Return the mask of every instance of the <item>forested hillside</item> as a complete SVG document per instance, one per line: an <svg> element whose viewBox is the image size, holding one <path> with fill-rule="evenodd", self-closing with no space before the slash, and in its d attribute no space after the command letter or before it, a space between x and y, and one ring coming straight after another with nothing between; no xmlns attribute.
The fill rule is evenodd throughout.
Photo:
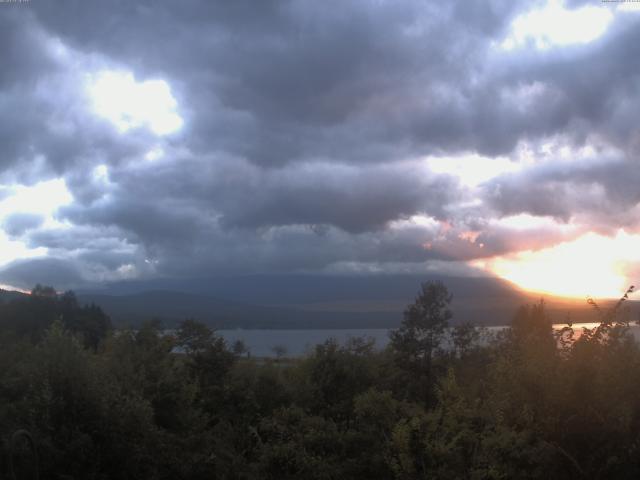
<svg viewBox="0 0 640 480"><path fill-rule="evenodd" d="M443 349L441 339L451 319L451 297L443 283L423 283L414 302L406 307L400 328L392 332L390 347L378 352L367 339L356 339L343 346L329 340L304 358L254 359L240 345L228 345L207 326L194 320L184 320L174 335L164 335L160 325L149 321L140 329L113 332L108 318L98 306L80 306L72 293L59 295L49 287L37 287L31 294L0 306L0 433L3 439L3 469L13 467L18 478L32 478L36 468L44 479L358 479L639 478L640 463L640 349L628 334L630 311L625 297L610 310L590 304L601 324L577 338L571 326L554 333L544 303L523 306L513 314L511 328L485 339L473 325L459 325L452 330L453 348ZM22 428L31 433L40 461L24 446L18 453L9 436Z"/></svg>

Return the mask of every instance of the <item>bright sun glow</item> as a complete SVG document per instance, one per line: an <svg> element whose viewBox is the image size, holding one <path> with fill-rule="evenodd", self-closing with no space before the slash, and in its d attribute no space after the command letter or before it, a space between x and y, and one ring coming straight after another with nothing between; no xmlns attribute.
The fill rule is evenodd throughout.
<svg viewBox="0 0 640 480"><path fill-rule="evenodd" d="M603 298L616 298L622 294L631 280L626 277L625 266L640 261L640 235L627 233L621 230L615 237L608 237L591 233L584 235L576 240L538 251L527 251L502 257L496 257L490 260L476 262L475 266L487 269L527 290L567 297L582 297L591 296Z"/></svg>
<svg viewBox="0 0 640 480"><path fill-rule="evenodd" d="M506 51L524 45L530 40L539 49L546 49L556 45L560 46L574 44L588 43L600 37L606 30L613 19L613 12L605 6L588 5L574 9L567 9L560 0L550 0L544 8L531 11L516 18L513 23L511 32L501 45Z"/></svg>
<svg viewBox="0 0 640 480"><path fill-rule="evenodd" d="M90 77L88 89L96 113L112 122L120 131L125 132L133 128L146 127L157 135L166 135L177 131L183 126L183 120L176 111L177 103L171 92L169 85L163 80L149 80L137 82L131 73L124 72L106 71Z"/></svg>

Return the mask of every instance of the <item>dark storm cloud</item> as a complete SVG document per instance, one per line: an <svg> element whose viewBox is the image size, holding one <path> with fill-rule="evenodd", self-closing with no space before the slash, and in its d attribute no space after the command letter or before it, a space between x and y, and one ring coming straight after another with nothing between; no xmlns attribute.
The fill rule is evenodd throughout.
<svg viewBox="0 0 640 480"><path fill-rule="evenodd" d="M441 218L446 216L446 205L459 198L458 184L449 176L432 174L418 163L363 167L323 163L301 164L278 169L263 169L239 159L220 159L182 158L178 160L144 165L137 169L114 169L110 176L117 186L111 200L82 204L78 203L62 210L62 214L75 223L93 223L116 225L129 229L142 238L183 238L198 230L200 225L217 218L223 227L253 229L262 227L294 225L332 225L353 233L383 229L388 222L418 214Z"/></svg>
<svg viewBox="0 0 640 480"><path fill-rule="evenodd" d="M45 40L42 33L32 19L23 15L15 9L4 9L0 13L0 57L3 61L3 65L11 66L8 68L1 68L0 73L0 88L14 85L19 82L33 85L37 82L39 74L55 67L55 65L43 49L42 46Z"/></svg>
<svg viewBox="0 0 640 480"><path fill-rule="evenodd" d="M640 107L637 16L617 17L603 37L589 44L537 51L531 43L508 53L499 49L515 17L545 2L487 0L475 2L363 1L348 2L278 1L87 2L42 0L17 8L0 6L0 57L7 68L0 69L0 180L30 183L62 175L75 201L57 212L57 219L69 223L65 229L50 228L17 216L5 220L4 229L33 247L44 247L67 266L59 281L69 283L74 277L97 280L119 275L190 275L196 272L322 270L348 264L420 264L428 260L461 261L542 245L570 235L549 226L517 233L492 221L501 216L523 213L551 216L561 223L581 215L603 228L634 224L631 211L640 199L636 166L640 135L635 116ZM88 75L103 70L131 71L138 81L161 78L167 80L185 123L180 133L160 138L144 126L123 133L93 112L84 87ZM556 138L576 150L597 140L616 151L616 159L597 155L588 162L549 162L524 168L520 173L493 178L479 189L464 186L450 176L430 173L421 157L475 153L516 158L522 144L542 144ZM20 281L45 262L14 264L6 271ZM406 221L416 215L428 217L433 224L418 226ZM144 160L149 151L163 152L157 161ZM469 230L479 232L474 242L466 235ZM571 8L586 4L573 0Z"/></svg>
<svg viewBox="0 0 640 480"><path fill-rule="evenodd" d="M469 9L468 2L339 2L321 8L314 2L268 2L257 10L248 5L230 8L214 2L131 3L117 7L87 3L39 3L34 9L41 23L81 50L93 49L119 59L142 75L159 75L171 79L182 102L189 107L192 130L190 147L206 151L222 149L261 164L279 164L304 158L327 157L347 161L389 161L429 151L475 149L490 152L505 151L513 146L518 132L505 139L496 137L487 118L502 113L489 108L495 102L488 100L481 114L471 112L481 106L494 83L485 83L479 91L469 83L473 77L484 77L483 64L491 35L501 35L517 10L518 2L481 2Z"/></svg>
<svg viewBox="0 0 640 480"><path fill-rule="evenodd" d="M149 141L146 131L123 137L111 126L90 111L84 85L86 72L79 65L85 62L85 67L93 67L96 60L91 57L67 52L55 34L42 28L33 15L32 9L27 6L3 5L0 9L0 57L2 64L0 71L0 139L0 179L7 181L15 180L25 183L34 183L40 179L67 173L75 169L103 161L117 162L130 156L139 154Z"/></svg>
<svg viewBox="0 0 640 480"><path fill-rule="evenodd" d="M307 174L298 174L291 180L279 177L269 179L267 184L256 186L247 197L231 204L229 210L223 214L222 223L227 226L250 227L275 225L318 224L334 225L352 233L382 229L389 221L423 212L441 219L444 215L443 206L451 201L456 185L443 179L434 180L420 179L420 172L402 171L395 169L378 168L364 171L355 170L341 174L339 167L326 167L315 173L312 168Z"/></svg>
<svg viewBox="0 0 640 480"><path fill-rule="evenodd" d="M547 86L549 94L535 110L542 113L529 118L533 127L542 120L551 134L565 134L578 144L584 144L590 135L597 135L637 157L640 146L640 130L634 115L640 106L640 96L637 90L637 82L640 75L640 66L636 60L640 54L640 32L637 15L628 15L615 21L607 35L587 46L571 47L557 51L537 52L514 56L496 80L504 85L532 85L536 83Z"/></svg>
<svg viewBox="0 0 640 480"><path fill-rule="evenodd" d="M594 113L585 100L608 97L602 71L588 82L575 82L575 76L584 74L586 65L600 65L605 60L618 66L636 63L622 61L616 43L635 44L615 35L596 59L577 48L574 56L527 53L512 61L494 61L490 44L506 34L510 19L524 7L519 2L451 2L445 5L440 2L358 2L320 9L312 2L267 2L258 9L245 3L232 8L215 2L193 2L139 3L39 2L32 10L42 25L82 51L96 51L112 56L141 75L158 75L170 78L189 113L191 147L205 151L224 150L264 165L326 156L341 161L389 161L425 153L472 150L492 155L508 153L522 137L543 135L569 128ZM528 109L523 109L516 99L504 98L503 91L538 79L549 84ZM589 84L588 91L580 94L581 84Z"/></svg>
<svg viewBox="0 0 640 480"><path fill-rule="evenodd" d="M637 161L618 158L600 163L586 162L571 163L561 162L529 169L522 173L503 176L493 180L484 186L488 204L497 209L500 215L511 215L525 213L556 218L559 222L568 222L573 219L590 225L592 229L608 234L620 227L634 229L640 228L640 223L636 206L640 203L640 191L637 187L640 183Z"/></svg>
<svg viewBox="0 0 640 480"><path fill-rule="evenodd" d="M430 258L449 258L441 252L427 251L422 245L436 233L422 228L385 231L387 222L418 213L445 217L444 205L453 200L456 184L449 177L428 175L416 166L357 169L349 166L305 165L301 167L266 171L246 162L235 159L202 162L197 159L183 159L177 162L159 162L136 170L112 171L109 176L117 187L106 198L84 204L77 203L61 210L62 217L83 228L90 237L94 229L106 225L145 248L139 259L162 261L158 268L167 273L249 271L323 268L332 263L344 261L424 261ZM38 233L31 236L33 244L64 249L65 236ZM69 235L68 249L77 248L90 238L77 243L78 235Z"/></svg>
<svg viewBox="0 0 640 480"><path fill-rule="evenodd" d="M136 277L156 276L173 277L193 277L213 275L300 271L305 272L324 272L330 266L336 266L332 271L359 271L369 265L377 265L382 268L387 264L405 265L407 270L428 260L451 260L451 256L424 248L418 240L432 238L435 233L424 229L409 231L386 231L378 234L364 233L353 235L330 227L320 230L310 227L280 227L261 231L245 232L222 230L213 225L206 231L201 231L189 244L180 244L180 251L166 239L159 238L145 247L144 252L120 252L116 250L84 249L82 253L71 258L60 257L55 265L68 266L58 270L60 276L56 278L56 268L48 269L46 279L37 279L40 269L49 265L41 259L19 261L19 268L12 265L0 274L0 281L18 285L10 280L15 278L25 289L38 281L50 283L65 289L84 282L102 282L126 277L129 267L135 268ZM69 271L75 271L76 277L68 276ZM75 232L71 231L66 238L70 239Z"/></svg>
<svg viewBox="0 0 640 480"><path fill-rule="evenodd" d="M19 288L30 289L37 284L56 285L56 288L61 289L72 288L82 284L84 280L76 266L72 262L68 261L51 258L44 258L40 259L35 259L21 260L11 263L0 272L0 282L5 282Z"/></svg>
<svg viewBox="0 0 640 480"><path fill-rule="evenodd" d="M534 138L563 131L576 136L582 134L581 123L604 125L598 118L620 89L610 83L630 82L637 69L633 48L618 48L621 44L634 46L638 29L620 20L607 38L593 47L569 47L570 53L525 51L501 56L493 44L502 41L514 16L542 2L356 2L319 8L315 2L266 2L257 7L247 2L231 8L218 2L187 2L98 4L87 2L39 2L33 10L41 24L81 51L96 51L114 57L143 77L158 75L169 79L189 114L189 147L205 153L222 150L260 164L279 164L317 157L356 162L389 162L420 154L474 150L487 155L508 154L522 138ZM543 87L527 106L523 98L504 95L538 81Z"/></svg>

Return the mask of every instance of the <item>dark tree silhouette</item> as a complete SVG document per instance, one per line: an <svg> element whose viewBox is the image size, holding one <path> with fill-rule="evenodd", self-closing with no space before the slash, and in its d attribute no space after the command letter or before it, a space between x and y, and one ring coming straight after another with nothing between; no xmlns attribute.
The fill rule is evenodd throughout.
<svg viewBox="0 0 640 480"><path fill-rule="evenodd" d="M415 384L422 390L424 395L428 397L431 384L433 380L433 362L435 352L440 349L445 331L452 316L449 306L452 300L452 296L444 284L438 281L430 281L422 284L421 289L413 304L409 305L404 313L404 318L399 329L392 331L390 335L391 347L395 354L396 360L399 366L411 374L415 379Z"/></svg>

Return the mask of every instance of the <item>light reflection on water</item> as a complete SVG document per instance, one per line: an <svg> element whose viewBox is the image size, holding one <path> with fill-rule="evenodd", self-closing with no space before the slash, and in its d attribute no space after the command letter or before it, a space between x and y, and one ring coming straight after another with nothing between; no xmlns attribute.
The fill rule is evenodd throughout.
<svg viewBox="0 0 640 480"><path fill-rule="evenodd" d="M300 356L311 351L315 345L320 344L331 338L336 339L340 344L344 344L349 338L362 337L369 337L374 339L376 348L384 348L389 342L389 336L390 329L307 329L287 330L261 329L235 329L231 330L216 330L231 346L237 340L243 341L253 356L264 357L275 357L274 347L284 347L284 356ZM574 323L572 327L575 333L573 338L577 339L582 333L584 328L595 328L598 323ZM640 341L640 326L632 325L629 329L636 339ZM488 333L497 332L507 327L485 327ZM567 324L558 324L553 327L559 330Z"/></svg>

